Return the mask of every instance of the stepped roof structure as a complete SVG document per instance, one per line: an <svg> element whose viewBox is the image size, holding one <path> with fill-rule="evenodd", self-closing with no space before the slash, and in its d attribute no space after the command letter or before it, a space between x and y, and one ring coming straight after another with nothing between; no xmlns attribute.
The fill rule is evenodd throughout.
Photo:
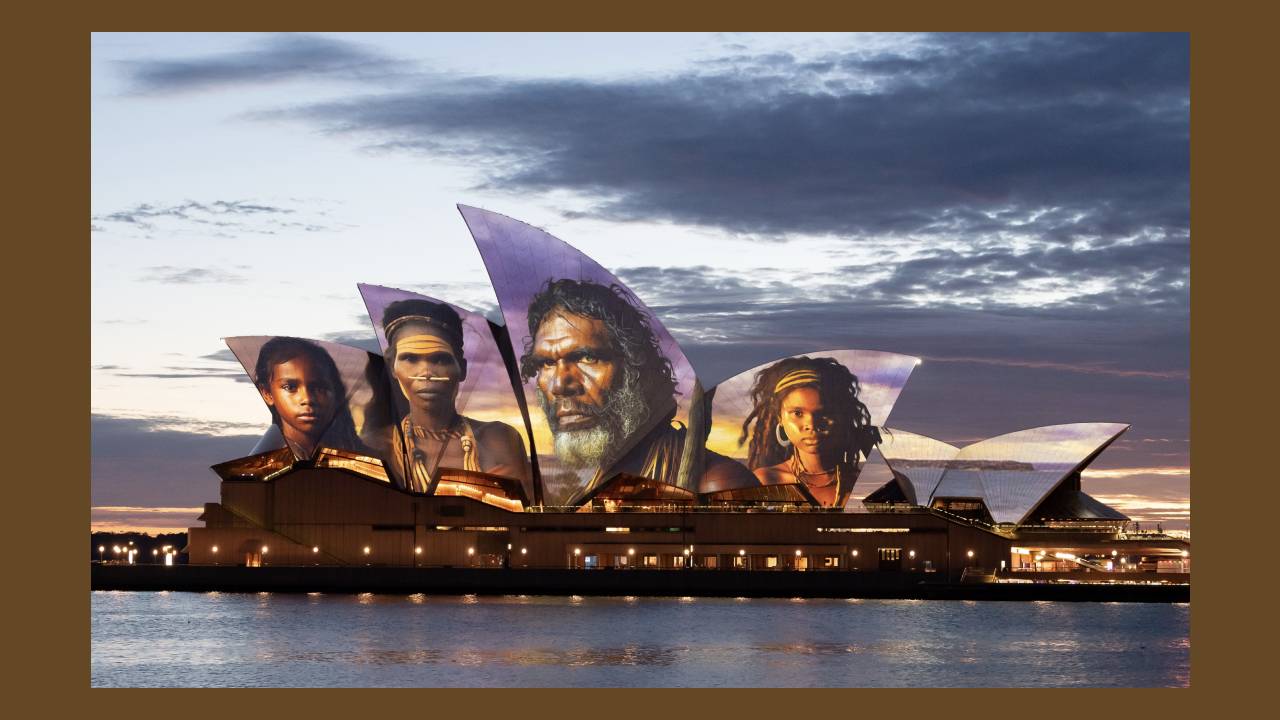
<svg viewBox="0 0 1280 720"><path fill-rule="evenodd" d="M907 502L932 507L950 499L980 502L996 524L1021 524L1038 515L1051 519L1101 519L1122 520L1126 517L1079 490L1079 474L1130 426L1119 423L1076 423L1032 428L994 437L959 448L929 437L897 429L885 429L879 451L894 474L895 489Z"/></svg>

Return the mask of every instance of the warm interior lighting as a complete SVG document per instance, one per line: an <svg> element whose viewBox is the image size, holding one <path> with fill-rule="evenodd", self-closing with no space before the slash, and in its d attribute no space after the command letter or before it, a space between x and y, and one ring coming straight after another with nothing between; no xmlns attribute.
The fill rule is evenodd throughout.
<svg viewBox="0 0 1280 720"><path fill-rule="evenodd" d="M212 546L211 551L216 554L217 553L219 549L217 545L213 545L215 546Z"/></svg>
<svg viewBox="0 0 1280 720"><path fill-rule="evenodd" d="M914 558L916 554L914 550L910 550L912 551L909 551L909 556L910 558Z"/></svg>
<svg viewBox="0 0 1280 720"><path fill-rule="evenodd" d="M580 556L581 552L580 548L575 548L573 552L575 556Z"/></svg>
<svg viewBox="0 0 1280 720"><path fill-rule="evenodd" d="M521 552L522 555L527 554L527 548L522 547L520 552Z"/></svg>
<svg viewBox="0 0 1280 720"><path fill-rule="evenodd" d="M971 558L974 557L974 551L970 550L968 551L967 552L967 557Z"/></svg>
<svg viewBox="0 0 1280 720"><path fill-rule="evenodd" d="M262 554L267 554L269 549L268 546L264 545L261 549Z"/></svg>
<svg viewBox="0 0 1280 720"><path fill-rule="evenodd" d="M473 556L475 553L475 548L473 547L469 547L467 551L468 556Z"/></svg>
<svg viewBox="0 0 1280 720"><path fill-rule="evenodd" d="M852 551L852 556L854 557L858 557L859 553L859 551L855 549L855 550Z"/></svg>
<svg viewBox="0 0 1280 720"><path fill-rule="evenodd" d="M363 550L364 554L368 555L369 554L371 553L371 548L368 546L364 546Z"/></svg>
<svg viewBox="0 0 1280 720"><path fill-rule="evenodd" d="M794 554L798 557L800 557L802 553L801 550L797 549Z"/></svg>
<svg viewBox="0 0 1280 720"><path fill-rule="evenodd" d="M682 551L684 556L688 556L690 554L690 550L689 549L685 549Z"/></svg>
<svg viewBox="0 0 1280 720"><path fill-rule="evenodd" d="M745 551L744 549L740 549L739 551L739 555L741 556L745 556Z"/></svg>
<svg viewBox="0 0 1280 720"><path fill-rule="evenodd" d="M414 549L415 554L421 554L422 552L422 548L420 547L415 547L415 551Z"/></svg>
<svg viewBox="0 0 1280 720"><path fill-rule="evenodd" d="M628 555L632 555L632 557L635 553L635 549L633 548L629 548L628 551Z"/></svg>

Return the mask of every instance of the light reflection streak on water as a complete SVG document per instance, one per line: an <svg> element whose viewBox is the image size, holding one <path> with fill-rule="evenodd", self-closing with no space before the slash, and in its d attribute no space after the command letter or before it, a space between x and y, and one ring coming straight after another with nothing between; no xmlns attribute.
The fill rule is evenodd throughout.
<svg viewBox="0 0 1280 720"><path fill-rule="evenodd" d="M1142 686L1187 685L1190 681L1189 606L1013 603L790 599L465 596L357 595L93 593L92 676L94 685L661 686Z"/></svg>

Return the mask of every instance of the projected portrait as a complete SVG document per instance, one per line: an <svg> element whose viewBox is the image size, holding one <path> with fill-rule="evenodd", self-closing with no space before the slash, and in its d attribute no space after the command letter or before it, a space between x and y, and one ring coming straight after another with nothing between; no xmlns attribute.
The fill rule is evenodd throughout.
<svg viewBox="0 0 1280 720"><path fill-rule="evenodd" d="M666 357L646 315L638 309L621 286L568 279L548 280L533 298L527 313L529 336L520 364L522 377L532 385L552 438L555 455L566 468L586 471L591 479L566 501L572 505L612 475L623 473L677 486L687 432L670 421L675 416L677 384L671 361ZM715 455L706 467L720 473L733 472L732 462Z"/></svg>
<svg viewBox="0 0 1280 720"><path fill-rule="evenodd" d="M512 479L521 485L529 480L530 473L524 443L517 429L501 421L485 421L460 413L460 392L468 378L470 368L465 349L463 319L449 304L413 298L391 301L382 312L379 325L385 341L385 360L401 417L390 435L389 461L393 476L399 477L410 491L429 493L436 492L447 469ZM509 380L504 371L501 376L508 396L512 393Z"/></svg>
<svg viewBox="0 0 1280 720"><path fill-rule="evenodd" d="M909 375L919 361L915 357L873 351L841 350L824 352L822 357L794 356L763 365L724 381L714 389L714 418L707 446L743 461L759 483L759 487L722 487L704 485L701 491L715 500L758 502L801 502L826 507L843 507L849 499L863 462L880 440L878 428L887 417Z"/></svg>
<svg viewBox="0 0 1280 720"><path fill-rule="evenodd" d="M754 408L744 422L739 442L750 439L747 465L763 485L795 484L803 488L817 504L826 507L842 507L857 478L859 457L867 457L879 439L878 429L870 424L870 412L858 398L859 384L856 376L833 358L813 358L801 357L783 360L760 371L751 392Z"/></svg>
<svg viewBox="0 0 1280 720"><path fill-rule="evenodd" d="M294 337L230 337L226 343L243 365L259 395L271 413L272 426L253 450L254 454L287 449L293 460L314 461L322 449L382 460L376 439L389 423L384 398L380 398L381 358L360 349Z"/></svg>
<svg viewBox="0 0 1280 720"><path fill-rule="evenodd" d="M618 278L579 250L538 228L492 212L459 205L487 269L510 336L537 457L544 500L546 505L623 504L635 502L695 502L699 484L710 476L729 483L758 483L745 466L703 448L708 428L701 387L685 354L663 324Z"/></svg>

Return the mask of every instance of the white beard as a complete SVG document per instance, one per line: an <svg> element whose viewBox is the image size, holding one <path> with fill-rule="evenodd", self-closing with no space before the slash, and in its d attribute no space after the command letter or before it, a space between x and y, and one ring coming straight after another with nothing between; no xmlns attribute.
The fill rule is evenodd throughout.
<svg viewBox="0 0 1280 720"><path fill-rule="evenodd" d="M555 455L566 467L579 470L587 468L600 467L604 462L618 459L621 444L631 439L649 417L648 404L638 389L631 385L626 385L606 396L606 406L598 424L590 428L578 430L553 430ZM545 415L550 421L554 416L554 406L540 389L537 394Z"/></svg>
<svg viewBox="0 0 1280 720"><path fill-rule="evenodd" d="M554 447L557 458L566 466L575 470L599 465L613 444L613 435L607 427L599 426L581 430L562 431L554 435Z"/></svg>

